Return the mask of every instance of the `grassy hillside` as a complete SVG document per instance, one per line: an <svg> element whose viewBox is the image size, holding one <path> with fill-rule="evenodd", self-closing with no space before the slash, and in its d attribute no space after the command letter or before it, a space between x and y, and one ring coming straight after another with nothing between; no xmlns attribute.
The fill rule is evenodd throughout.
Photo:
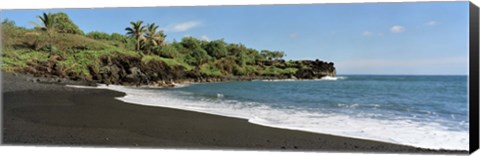
<svg viewBox="0 0 480 156"><path fill-rule="evenodd" d="M316 60L317 64L306 64L301 61L285 61L280 58L284 56L283 52L263 50L259 52L242 44L236 44L226 43L222 40L208 41L201 40L191 37L185 37L179 42L168 43L164 40L168 36L157 30L155 23L143 25L143 21L131 22L131 27L126 28L126 36L118 33L109 34L101 32L92 32L85 34L63 13L45 14L39 17L44 24L32 29L28 29L16 26L14 22L7 20L3 21L1 26L2 36L2 70L9 72L16 72L31 73L38 76L57 77L63 77L73 79L81 79L106 83L149 83L166 80L176 80L183 79L202 80L212 78L220 78L225 79L239 77L250 77L293 78L299 75L310 75L310 77L299 77L303 78L318 78L312 70L308 74L298 72L319 67L324 71L334 73L333 63L330 64ZM55 20L58 14L62 14L60 19Z"/></svg>

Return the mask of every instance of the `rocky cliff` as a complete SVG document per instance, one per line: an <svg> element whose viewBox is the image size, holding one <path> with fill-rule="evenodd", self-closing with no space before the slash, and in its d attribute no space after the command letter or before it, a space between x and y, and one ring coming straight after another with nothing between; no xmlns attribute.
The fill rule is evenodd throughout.
<svg viewBox="0 0 480 156"><path fill-rule="evenodd" d="M57 56L53 56L47 61L30 63L22 72L29 73L42 77L63 78L75 80L85 80L94 83L130 85L148 85L171 86L176 83L203 82L235 81L259 79L319 79L326 76L336 76L336 71L333 63L318 60L312 61L313 60L290 61L287 62L283 60L269 61L259 63L261 67L275 67L281 69L298 69L293 73L289 73L272 76L261 75L241 76L232 75L216 76L205 75L197 69L187 70L180 66L170 66L163 62L154 60L146 62L142 62L141 58L125 55L120 55L113 57L109 56L99 57L100 65L95 66L91 65L88 67L89 77L78 75L73 72L69 72L69 68L63 68L59 64L61 58Z"/></svg>

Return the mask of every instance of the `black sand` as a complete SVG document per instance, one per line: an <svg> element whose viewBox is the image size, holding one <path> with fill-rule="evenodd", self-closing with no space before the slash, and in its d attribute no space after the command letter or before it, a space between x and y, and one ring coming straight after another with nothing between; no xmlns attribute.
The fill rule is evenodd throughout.
<svg viewBox="0 0 480 156"><path fill-rule="evenodd" d="M430 150L387 143L312 133L266 127L249 123L245 120L180 110L164 108L144 106L126 103L113 99L125 95L121 93L107 90L70 88L59 84L37 82L35 78L3 72L2 81L3 102L2 113L2 143L11 145L64 146L91 146L116 147L173 148L206 149L268 150L357 152L406 153L442 153L467 154L467 151Z"/></svg>

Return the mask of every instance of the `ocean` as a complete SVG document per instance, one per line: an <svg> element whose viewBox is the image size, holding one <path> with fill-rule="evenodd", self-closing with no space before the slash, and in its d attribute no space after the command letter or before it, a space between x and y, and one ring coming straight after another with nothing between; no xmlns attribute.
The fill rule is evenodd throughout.
<svg viewBox="0 0 480 156"><path fill-rule="evenodd" d="M143 88L119 86L102 86L98 88L106 88L127 93L127 95L118 99L126 102L145 105L174 108L245 119L252 123L272 127L358 138L433 149L447 149L468 150L469 134L467 76L406 76L358 75L345 75L334 77L328 77L317 80L286 80L268 81L262 80L238 82L202 83L185 85L173 88Z"/></svg>

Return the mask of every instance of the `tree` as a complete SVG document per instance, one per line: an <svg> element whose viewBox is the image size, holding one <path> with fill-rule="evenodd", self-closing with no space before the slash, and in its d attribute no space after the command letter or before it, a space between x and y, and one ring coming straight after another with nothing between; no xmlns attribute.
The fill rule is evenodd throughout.
<svg viewBox="0 0 480 156"><path fill-rule="evenodd" d="M158 47L154 48L153 52L157 55L161 57L168 58L174 58L178 56L178 51L175 46L176 45L170 44L165 44L164 46L160 47Z"/></svg>
<svg viewBox="0 0 480 156"><path fill-rule="evenodd" d="M78 34L83 35L84 33L69 17L68 15L62 12L58 12L51 15L55 22L55 32L62 33Z"/></svg>
<svg viewBox="0 0 480 156"><path fill-rule="evenodd" d="M80 30L78 26L72 22L68 16L68 15L62 12L58 12L60 13L45 13L44 12L42 16L37 16L37 17L42 23L42 25L38 24L35 22L30 22L34 24L36 29L47 31L49 34L55 32L62 33L79 34L83 35L84 34L82 30Z"/></svg>
<svg viewBox="0 0 480 156"><path fill-rule="evenodd" d="M126 33L128 37L133 38L137 41L136 42L135 50L139 51L141 47L141 42L145 40L144 34L146 31L146 30L145 26L142 26L143 22L144 21L139 21L135 22L130 22L130 23L132 27L128 27L124 29L128 32Z"/></svg>
<svg viewBox="0 0 480 156"><path fill-rule="evenodd" d="M129 42L128 41L128 38L124 35L117 33L112 33L109 38L111 40L120 42L125 43Z"/></svg>
<svg viewBox="0 0 480 156"><path fill-rule="evenodd" d="M217 59L224 57L227 55L228 51L223 40L214 40L216 41L212 41L208 43L207 42L205 49L209 55Z"/></svg>
<svg viewBox="0 0 480 156"><path fill-rule="evenodd" d="M8 26L15 27L16 25L14 21L10 20L7 18L3 20L1 25L4 26Z"/></svg>
<svg viewBox="0 0 480 156"><path fill-rule="evenodd" d="M191 54L186 57L186 61L187 63L192 65L199 66L205 63L207 63L210 59L210 57L204 49L198 48L200 49L195 49L191 51Z"/></svg>
<svg viewBox="0 0 480 156"><path fill-rule="evenodd" d="M191 37L183 37L181 43L180 43L182 46L183 47L189 51L186 58L186 62L192 65L194 65L198 66L202 64L206 63L210 60L210 56L208 54L201 46L201 41L195 38Z"/></svg>
<svg viewBox="0 0 480 156"><path fill-rule="evenodd" d="M49 34L53 32L55 28L55 23L56 23L55 19L51 13L43 13L43 16L37 16L37 17L42 23L42 25L39 24L35 22L30 22L34 24L36 29L47 31Z"/></svg>
<svg viewBox="0 0 480 156"><path fill-rule="evenodd" d="M184 37L180 43L182 46L188 49L192 50L197 49L202 49L200 40L197 39L190 36L186 37Z"/></svg>
<svg viewBox="0 0 480 156"><path fill-rule="evenodd" d="M229 54L230 56L234 56L236 57L236 61L238 65L243 66L244 66L248 63L250 63L254 62L254 60L253 58L249 58L247 52L248 54L248 49L242 44L230 44L228 47Z"/></svg>
<svg viewBox="0 0 480 156"><path fill-rule="evenodd" d="M248 54L247 52L248 57L252 59L252 62L249 62L250 65L252 65L262 61L266 60L265 56L261 55L257 50L252 48L248 48Z"/></svg>
<svg viewBox="0 0 480 156"><path fill-rule="evenodd" d="M261 51L261 55L262 55L269 60L275 60L282 59L285 55L286 54L282 51L276 51L263 50Z"/></svg>
<svg viewBox="0 0 480 156"><path fill-rule="evenodd" d="M162 33L164 32L162 31L158 31L156 30L160 27L157 25L154 24L156 23L151 23L153 24L148 24L147 27L145 35L145 44L147 52L150 53L151 51L154 47L163 45L166 35Z"/></svg>

